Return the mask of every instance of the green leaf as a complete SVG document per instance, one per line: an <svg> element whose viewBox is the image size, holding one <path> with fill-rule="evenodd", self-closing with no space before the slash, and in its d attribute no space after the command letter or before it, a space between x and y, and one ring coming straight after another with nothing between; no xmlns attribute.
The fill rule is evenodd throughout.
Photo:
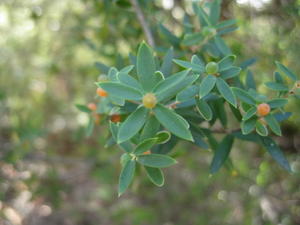
<svg viewBox="0 0 300 225"><path fill-rule="evenodd" d="M231 53L231 51L224 41L220 36L215 36L214 40L216 45L220 52L224 55L230 55Z"/></svg>
<svg viewBox="0 0 300 225"><path fill-rule="evenodd" d="M129 186L133 179L135 171L136 164L135 160L128 160L122 170L119 179L119 186L118 193L120 197L126 190Z"/></svg>
<svg viewBox="0 0 300 225"><path fill-rule="evenodd" d="M190 71L191 70L185 70L183 71L182 71L170 76L164 80L161 81L154 87L153 92L156 93L157 96L159 96L161 92L164 92L170 89L171 89L179 83L183 81L186 76L187 78L187 76Z"/></svg>
<svg viewBox="0 0 300 225"><path fill-rule="evenodd" d="M246 80L246 86L249 90L250 89L256 90L256 85L253 74L250 70L247 71Z"/></svg>
<svg viewBox="0 0 300 225"><path fill-rule="evenodd" d="M198 94L199 92L199 87L195 85L191 85L193 86L190 86L178 93L176 97L176 101L182 102L190 100L194 98L194 96Z"/></svg>
<svg viewBox="0 0 300 225"><path fill-rule="evenodd" d="M180 39L177 37L164 26L165 25L159 24L159 29L160 31L170 43L174 46L178 46L180 43Z"/></svg>
<svg viewBox="0 0 300 225"><path fill-rule="evenodd" d="M158 132L155 136L156 139L157 137L157 143L160 144L164 144L170 140L171 136L170 132L166 131L162 131Z"/></svg>
<svg viewBox="0 0 300 225"><path fill-rule="evenodd" d="M249 109L243 117L242 120L245 121L251 118L255 115L257 111L256 107L253 107Z"/></svg>
<svg viewBox="0 0 300 225"><path fill-rule="evenodd" d="M193 141L193 139L191 133L187 127L186 128L186 123L187 123L184 118L177 114L172 110L167 108L162 105L158 104L153 110L156 117L161 124L172 133L177 136L183 139L190 140L188 141Z"/></svg>
<svg viewBox="0 0 300 225"><path fill-rule="evenodd" d="M213 115L212 111L210 107L205 100L196 98L196 105L199 112L204 119L208 121L212 119Z"/></svg>
<svg viewBox="0 0 300 225"><path fill-rule="evenodd" d="M285 106L288 102L288 100L286 99L282 99L278 98L280 99L274 99L267 102L271 108L279 108Z"/></svg>
<svg viewBox="0 0 300 225"><path fill-rule="evenodd" d="M131 70L132 72L132 70L134 67L134 65L131 65L127 66L121 69L120 71L121 73L125 73L128 74Z"/></svg>
<svg viewBox="0 0 300 225"><path fill-rule="evenodd" d="M220 78L218 78L216 84L218 90L225 100L235 107L237 107L237 103L236 98L228 84L222 79Z"/></svg>
<svg viewBox="0 0 300 225"><path fill-rule="evenodd" d="M221 1L219 0L214 0L211 4L209 16L210 21L212 25L218 24L216 23L219 21L220 17L220 7Z"/></svg>
<svg viewBox="0 0 300 225"><path fill-rule="evenodd" d="M141 84L134 78L126 73L122 72L119 72L118 74L118 78L121 83L123 84L139 90L140 91L142 91L143 90Z"/></svg>
<svg viewBox="0 0 300 225"><path fill-rule="evenodd" d="M169 88L165 89L158 93L157 94L157 99L158 101L162 101L167 100L173 97L185 88L191 85L198 79L199 75L190 75L181 81L182 82L177 83Z"/></svg>
<svg viewBox="0 0 300 225"><path fill-rule="evenodd" d="M278 122L273 115L270 114L264 117L264 118L270 128L276 135L280 136L282 135L279 123Z"/></svg>
<svg viewBox="0 0 300 225"><path fill-rule="evenodd" d="M150 116L148 117L144 127L141 133L140 139L141 141L151 137L155 136L158 131L160 127L160 123L159 122L155 117L154 115L150 114Z"/></svg>
<svg viewBox="0 0 300 225"><path fill-rule="evenodd" d="M90 113L92 112L87 106L79 104L77 104L75 105L77 109L81 111L81 112Z"/></svg>
<svg viewBox="0 0 300 225"><path fill-rule="evenodd" d="M231 20L226 20L222 21L215 26L217 29L221 29L226 27L235 25L236 24L236 20L234 19L229 19Z"/></svg>
<svg viewBox="0 0 300 225"><path fill-rule="evenodd" d="M244 102L250 105L255 105L256 103L255 99L249 94L245 91L241 89L236 87L232 87L232 90L237 98L241 100L240 101Z"/></svg>
<svg viewBox="0 0 300 225"><path fill-rule="evenodd" d="M273 138L267 137L260 137L261 141L263 145L267 150L272 157L285 169L290 172L292 172L291 168L288 161L287 160L279 147L272 139Z"/></svg>
<svg viewBox="0 0 300 225"><path fill-rule="evenodd" d="M92 135L94 128L95 121L94 121L93 117L90 116L89 120L88 125L86 128L86 136L88 137Z"/></svg>
<svg viewBox="0 0 300 225"><path fill-rule="evenodd" d="M175 59L174 58L173 62L182 67L188 69L192 69L193 72L201 73L205 71L204 67L202 65L196 64L186 61Z"/></svg>
<svg viewBox="0 0 300 225"><path fill-rule="evenodd" d="M276 61L277 62L275 62L278 69L283 72L283 73L294 81L298 80L297 79L297 76L285 66L280 63Z"/></svg>
<svg viewBox="0 0 300 225"><path fill-rule="evenodd" d="M117 137L119 128L117 124L110 121L109 124L110 131L114 140L117 141Z"/></svg>
<svg viewBox="0 0 300 225"><path fill-rule="evenodd" d="M115 97L124 99L129 100L141 100L142 98L142 93L138 90L129 86L125 85L121 83L111 82L105 82L101 83L98 83L99 88L100 87L109 93L109 95L111 95Z"/></svg>
<svg viewBox="0 0 300 225"><path fill-rule="evenodd" d="M266 86L271 89L277 91L288 91L288 87L285 85L280 83L272 82L266 82L265 85Z"/></svg>
<svg viewBox="0 0 300 225"><path fill-rule="evenodd" d="M236 56L234 55L230 55L225 57L220 61L218 62L219 68L219 70L220 72L231 68L236 58Z"/></svg>
<svg viewBox="0 0 300 225"><path fill-rule="evenodd" d="M135 150L134 153L135 154L141 154L151 149L157 142L158 138L151 138L147 139L143 141L139 144L138 145Z"/></svg>
<svg viewBox="0 0 300 225"><path fill-rule="evenodd" d="M242 122L241 125L242 132L245 136L246 135L250 133L255 129L256 121L258 119L254 118L252 118L248 120Z"/></svg>
<svg viewBox="0 0 300 225"><path fill-rule="evenodd" d="M239 74L241 70L241 68L239 67L231 67L229 68L224 70L220 72L220 77L224 79L227 79L232 78L238 75L239 75Z"/></svg>
<svg viewBox="0 0 300 225"><path fill-rule="evenodd" d="M108 75L108 80L110 81L117 82L118 80L118 79L117 75L118 71L115 67L111 67L108 72L108 73L107 77Z"/></svg>
<svg viewBox="0 0 300 225"><path fill-rule="evenodd" d="M139 107L136 111L131 114L120 126L119 132L118 135L118 143L121 143L127 140L128 140L138 133L139 130L141 129L145 122L147 117L148 111L147 109L143 107Z"/></svg>
<svg viewBox="0 0 300 225"><path fill-rule="evenodd" d="M146 155L141 155L137 156L137 161L141 164L145 166L147 166L157 168L163 168L171 166L178 162L169 156L160 154L148 154Z"/></svg>
<svg viewBox="0 0 300 225"><path fill-rule="evenodd" d="M161 81L154 87L153 92L159 95L160 92L163 92L175 86L183 80L189 74L190 70L185 70L170 76L166 79Z"/></svg>
<svg viewBox="0 0 300 225"><path fill-rule="evenodd" d="M206 95L210 93L210 91L214 88L216 81L217 80L215 76L211 75L209 75L205 77L202 81L200 85L199 92L199 97L202 98L206 96Z"/></svg>
<svg viewBox="0 0 300 225"><path fill-rule="evenodd" d="M163 60L160 70L167 78L170 74L171 76L172 70L172 63L174 55L174 51L172 47L167 51L167 52L163 59Z"/></svg>
<svg viewBox="0 0 300 225"><path fill-rule="evenodd" d="M137 72L139 80L141 83L145 91L151 91L153 87L154 87L156 83L155 82L154 74L156 70L155 62L154 59L151 48L144 42L140 45L137 56Z"/></svg>
<svg viewBox="0 0 300 225"><path fill-rule="evenodd" d="M214 155L212 162L210 166L210 171L212 174L217 172L222 166L228 157L234 141L234 136L230 135L227 135L221 142L218 146Z"/></svg>
<svg viewBox="0 0 300 225"><path fill-rule="evenodd" d="M150 167L145 166L144 168L145 168L147 175L151 182L160 187L164 185L164 176L161 170L162 169Z"/></svg>
<svg viewBox="0 0 300 225"><path fill-rule="evenodd" d="M189 46L195 45L199 45L204 39L203 35L201 33L197 32L198 33L189 33L184 35L184 38L182 42L182 45Z"/></svg>
<svg viewBox="0 0 300 225"><path fill-rule="evenodd" d="M208 17L207 13L200 7L202 6L198 6L195 2L192 4L193 8L193 9L196 15L198 16L200 24L202 25L200 26L204 26L211 25L211 24Z"/></svg>
<svg viewBox="0 0 300 225"><path fill-rule="evenodd" d="M198 57L197 55L193 55L191 59L191 63L193 64L200 65L202 68L203 66L203 70L205 68L205 64L203 60Z"/></svg>
<svg viewBox="0 0 300 225"><path fill-rule="evenodd" d="M267 136L268 134L268 130L266 126L262 123L259 121L257 121L256 124L256 131L259 135L263 136Z"/></svg>

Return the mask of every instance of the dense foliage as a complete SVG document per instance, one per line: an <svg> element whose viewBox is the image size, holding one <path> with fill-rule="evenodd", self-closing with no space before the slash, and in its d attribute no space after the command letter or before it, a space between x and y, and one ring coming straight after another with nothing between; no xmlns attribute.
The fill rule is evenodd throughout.
<svg viewBox="0 0 300 225"><path fill-rule="evenodd" d="M298 93L300 82L292 71L280 63L276 62L277 70L274 74L274 80L265 83L266 87L277 93L274 97L270 98L256 91L256 86L253 74L249 68L254 62L253 58L243 62L238 66L234 65L236 57L222 38L226 34L236 30L236 20L220 20L221 0L215 0L206 4L193 3L193 10L199 21L199 27L190 23L191 19L186 15L182 23L184 27L182 34L178 37L161 24L158 25L167 42L172 47L166 51L164 57L155 57L151 48L145 43L140 44L137 55L130 54L130 60L131 64L119 70L114 67L107 69L107 75L100 75L97 92L100 97L98 106L88 108L81 105L77 107L83 111L90 113L95 111L101 115L119 115L126 118L122 121L110 121L110 129L112 136L108 141L107 147L117 143L125 152L121 157L122 169L119 181L119 195L125 191L133 179L137 164L143 166L150 180L159 187L165 182L161 168L172 166L176 161L167 155L180 139L190 141L202 148L215 150L210 169L211 173L217 172L224 163L231 164L227 160L235 138L260 143L282 167L291 172L290 166L279 147L271 137L271 133L281 136L280 122L289 118L291 113L284 111L284 107L288 102L289 97L300 97ZM226 111L227 106L240 124L240 129L234 129L227 121ZM214 136L214 126L218 120L222 125L221 130L225 135L222 141L218 142ZM95 121L92 114L87 132L91 133ZM173 62L178 65L174 74ZM188 47L185 51L181 51L181 47ZM99 62L98 66L108 68ZM189 60L190 51L193 55ZM174 60L174 56L181 57ZM150 36L151 43L153 38Z"/></svg>

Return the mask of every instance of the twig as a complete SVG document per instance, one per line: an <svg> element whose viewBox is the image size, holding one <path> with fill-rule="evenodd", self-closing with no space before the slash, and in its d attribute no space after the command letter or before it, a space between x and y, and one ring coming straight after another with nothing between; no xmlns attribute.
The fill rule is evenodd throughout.
<svg viewBox="0 0 300 225"><path fill-rule="evenodd" d="M153 35L149 26L141 9L137 0L130 0L130 1L133 6L138 19L143 29L146 36L148 42L150 46L155 47L155 43Z"/></svg>

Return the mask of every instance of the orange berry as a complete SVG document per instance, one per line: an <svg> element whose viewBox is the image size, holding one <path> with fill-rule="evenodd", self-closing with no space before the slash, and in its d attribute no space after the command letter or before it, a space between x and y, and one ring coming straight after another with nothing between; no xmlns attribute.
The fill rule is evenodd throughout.
<svg viewBox="0 0 300 225"><path fill-rule="evenodd" d="M151 154L151 151L149 150L143 153L145 155Z"/></svg>
<svg viewBox="0 0 300 225"><path fill-rule="evenodd" d="M146 93L148 94L144 95L142 102L143 100L143 104L145 108L149 108L150 109L155 107L157 103L157 101L156 96L152 93Z"/></svg>
<svg viewBox="0 0 300 225"><path fill-rule="evenodd" d="M121 116L119 114L115 114L110 117L110 121L116 123L121 121Z"/></svg>
<svg viewBox="0 0 300 225"><path fill-rule="evenodd" d="M102 97L107 97L108 95L108 93L104 90L101 88L97 88L97 91L96 91L99 96Z"/></svg>
<svg viewBox="0 0 300 225"><path fill-rule="evenodd" d="M97 109L97 105L94 103L89 103L87 107L92 111L95 111Z"/></svg>
<svg viewBox="0 0 300 225"><path fill-rule="evenodd" d="M266 103L261 103L263 104L259 104L257 107L257 114L260 116L265 116L269 114L271 109L269 105Z"/></svg>

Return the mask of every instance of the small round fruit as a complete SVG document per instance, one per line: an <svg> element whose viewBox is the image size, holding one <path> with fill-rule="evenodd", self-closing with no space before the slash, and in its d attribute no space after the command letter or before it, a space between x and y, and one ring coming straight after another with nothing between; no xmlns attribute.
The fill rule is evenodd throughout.
<svg viewBox="0 0 300 225"><path fill-rule="evenodd" d="M107 97L108 95L108 93L106 91L99 87L98 89L97 87L97 91L96 91L99 96L102 97Z"/></svg>
<svg viewBox="0 0 300 225"><path fill-rule="evenodd" d="M95 111L97 109L97 105L94 103L89 103L87 107L92 111Z"/></svg>
<svg viewBox="0 0 300 225"><path fill-rule="evenodd" d="M261 103L263 104L259 104L257 107L257 114L260 116L265 116L269 114L271 109L269 105L266 103Z"/></svg>
<svg viewBox="0 0 300 225"><path fill-rule="evenodd" d="M147 155L151 154L151 152L152 151L148 150L142 154Z"/></svg>
<svg viewBox="0 0 300 225"><path fill-rule="evenodd" d="M209 74L216 74L218 72L219 68L218 64L214 62L211 62L207 64L206 67L206 72Z"/></svg>
<svg viewBox="0 0 300 225"><path fill-rule="evenodd" d="M295 85L296 88L300 88L300 81L297 81Z"/></svg>
<svg viewBox="0 0 300 225"><path fill-rule="evenodd" d="M155 107L157 103L157 101L156 96L152 93L148 93L145 95L144 96L142 101L145 108L147 108L151 109Z"/></svg>
<svg viewBox="0 0 300 225"><path fill-rule="evenodd" d="M117 123L121 121L121 116L119 114L115 114L111 116L110 119L111 122Z"/></svg>

